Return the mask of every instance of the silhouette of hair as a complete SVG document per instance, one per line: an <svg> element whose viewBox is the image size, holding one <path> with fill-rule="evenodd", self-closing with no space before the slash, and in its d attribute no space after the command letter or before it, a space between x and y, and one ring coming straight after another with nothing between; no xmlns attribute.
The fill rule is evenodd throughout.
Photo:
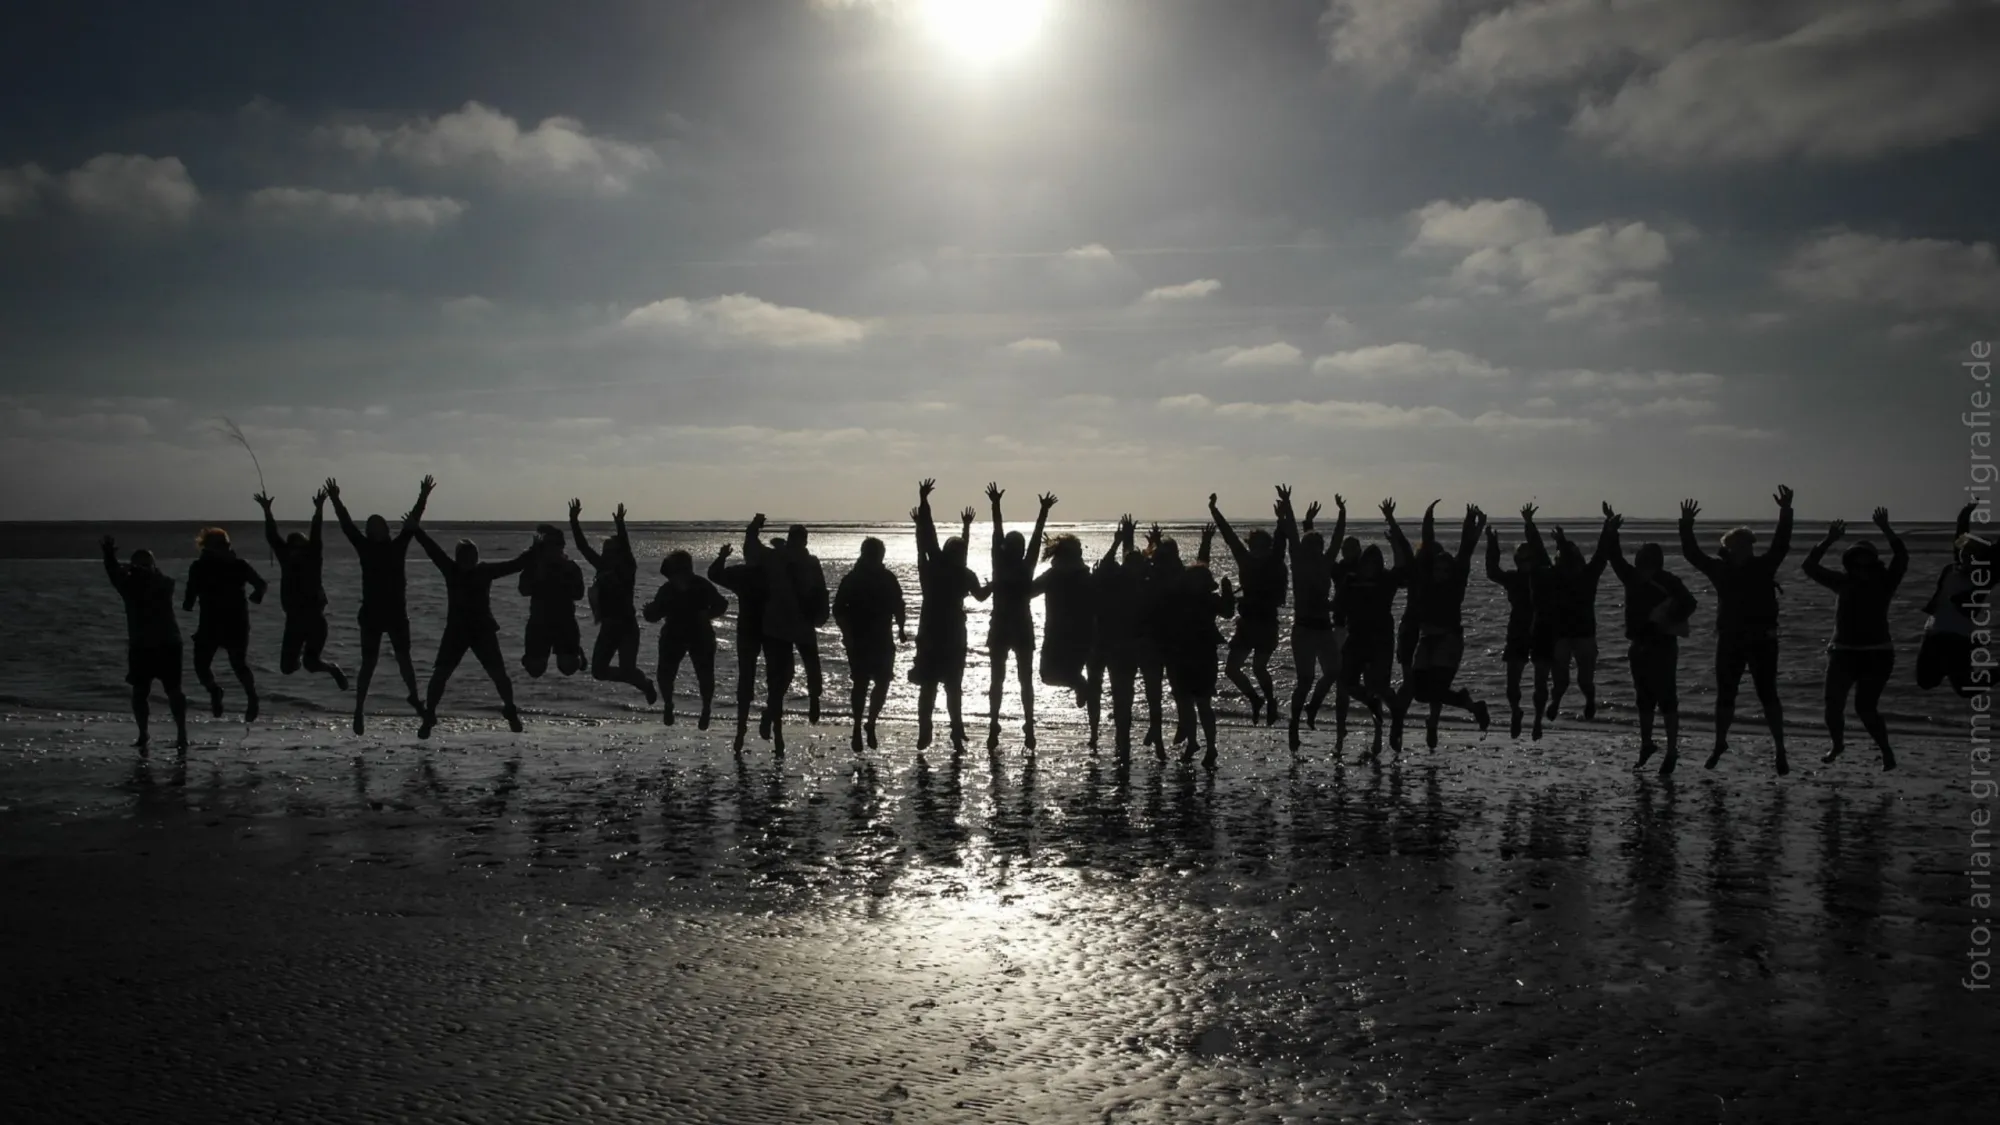
<svg viewBox="0 0 2000 1125"><path fill-rule="evenodd" d="M1739 526L1730 530L1722 536L1720 543L1723 551L1730 552L1732 543L1742 543L1741 551L1750 551L1755 544L1755 533L1748 527Z"/></svg>
<svg viewBox="0 0 2000 1125"><path fill-rule="evenodd" d="M1532 565L1534 552L1531 545L1525 540L1514 547L1513 558L1517 567L1524 568Z"/></svg>
<svg viewBox="0 0 2000 1125"><path fill-rule="evenodd" d="M1880 567L1880 559L1876 547L1870 542L1859 542L1844 550L1842 557L1843 566L1850 572L1861 568Z"/></svg>
<svg viewBox="0 0 2000 1125"><path fill-rule="evenodd" d="M297 530L287 534L286 541L290 547L298 548L306 546L309 542L307 536Z"/></svg>
<svg viewBox="0 0 2000 1125"><path fill-rule="evenodd" d="M536 530L537 538L545 541L556 547L567 546L567 537L563 531L553 525L544 523L537 526Z"/></svg>
<svg viewBox="0 0 2000 1125"><path fill-rule="evenodd" d="M808 528L802 524L795 523L789 526L787 533L787 540L802 547L808 542L809 534Z"/></svg>
<svg viewBox="0 0 2000 1125"><path fill-rule="evenodd" d="M1361 550L1361 545L1358 537L1348 536L1343 539L1340 547L1343 557L1352 556L1358 556Z"/></svg>
<svg viewBox="0 0 2000 1125"><path fill-rule="evenodd" d="M1150 556L1165 562L1174 563L1180 563L1180 555L1177 540L1170 536L1164 536L1159 540L1156 550Z"/></svg>
<svg viewBox="0 0 2000 1125"><path fill-rule="evenodd" d="M1641 545L1635 552L1634 559L1635 566L1644 569L1659 569L1664 567L1664 552L1661 546L1655 542L1648 542Z"/></svg>
<svg viewBox="0 0 2000 1125"><path fill-rule="evenodd" d="M1246 544L1251 550L1260 552L1269 548L1272 544L1273 540L1269 531L1260 528L1251 531L1246 538Z"/></svg>
<svg viewBox="0 0 2000 1125"><path fill-rule="evenodd" d="M1383 555L1380 546L1376 544L1370 544L1362 550L1359 562L1364 569L1375 571L1384 569Z"/></svg>
<svg viewBox="0 0 2000 1125"><path fill-rule="evenodd" d="M1082 552L1082 545L1075 535L1067 533L1053 536L1046 536L1042 554L1043 560L1053 560L1059 557L1081 558Z"/></svg>
<svg viewBox="0 0 2000 1125"><path fill-rule="evenodd" d="M1028 554L1024 535L1018 531L1008 531L1003 540L1004 546L1010 557L1014 559L1022 559Z"/></svg>
<svg viewBox="0 0 2000 1125"><path fill-rule="evenodd" d="M782 550L786 549L788 545L787 540L780 538L774 538L769 541L769 546L774 550Z"/></svg>
<svg viewBox="0 0 2000 1125"><path fill-rule="evenodd" d="M371 514L366 521L366 530L369 538L383 539L388 537L389 531L387 520L381 514Z"/></svg>
<svg viewBox="0 0 2000 1125"><path fill-rule="evenodd" d="M881 539L871 536L864 539L860 546L860 556L861 560L873 563L881 563L886 556L886 545Z"/></svg>
<svg viewBox="0 0 2000 1125"><path fill-rule="evenodd" d="M138 549L131 554L131 562L133 566L150 569L156 565L153 553L147 549Z"/></svg>
<svg viewBox="0 0 2000 1125"><path fill-rule="evenodd" d="M459 539L455 546L455 559L462 564L469 563L476 563L479 553L476 545L471 539Z"/></svg>
<svg viewBox="0 0 2000 1125"><path fill-rule="evenodd" d="M676 549L665 556L660 565L660 573L664 576L671 577L677 574L690 574L693 570L693 560L691 554L685 550Z"/></svg>
<svg viewBox="0 0 2000 1125"><path fill-rule="evenodd" d="M228 549L231 544L229 533L226 529L219 527L206 527L199 532L196 540L198 548L205 549L212 547L219 549Z"/></svg>
<svg viewBox="0 0 2000 1125"><path fill-rule="evenodd" d="M1318 554L1324 551L1324 539L1318 531L1304 533L1300 540L1300 545L1308 550L1308 554Z"/></svg>
<svg viewBox="0 0 2000 1125"><path fill-rule="evenodd" d="M966 554L966 544L962 536L951 536L943 542L940 549L942 554L951 559L962 561Z"/></svg>

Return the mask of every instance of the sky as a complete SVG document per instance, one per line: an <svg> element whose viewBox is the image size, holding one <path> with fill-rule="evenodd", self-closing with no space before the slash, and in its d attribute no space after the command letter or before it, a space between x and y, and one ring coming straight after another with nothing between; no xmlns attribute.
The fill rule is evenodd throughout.
<svg viewBox="0 0 2000 1125"><path fill-rule="evenodd" d="M1686 495L1717 516L1769 517L1773 487L1790 483L1805 517L1948 519L1965 493L1970 349L1999 330L2000 3L1953 0L659 0L121 4L17 0L0 47L0 519L202 518L249 511L257 475L217 419L240 424L284 513L303 514L316 481L336 474L356 510L402 511L423 473L437 474L439 518L552 518L573 495L600 515L622 500L638 519L902 519L926 475L947 507L977 502L984 481L1060 496L1056 518L1193 517L1217 491L1226 510L1265 513L1275 481L1368 511L1381 496L1582 514L1606 500L1635 515L1668 516Z"/></svg>

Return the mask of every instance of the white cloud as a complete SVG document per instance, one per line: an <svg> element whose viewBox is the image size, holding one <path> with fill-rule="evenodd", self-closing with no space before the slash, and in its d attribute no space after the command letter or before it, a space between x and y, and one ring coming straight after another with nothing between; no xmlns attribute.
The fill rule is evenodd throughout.
<svg viewBox="0 0 2000 1125"><path fill-rule="evenodd" d="M1687 431L1691 436L1729 440L1748 440L1759 441L1776 439L1782 436L1780 431L1769 429L1718 423L1710 423L1691 426Z"/></svg>
<svg viewBox="0 0 2000 1125"><path fill-rule="evenodd" d="M269 187L250 192L245 205L251 216L268 221L304 224L353 224L432 229L452 222L468 209L463 201L446 197L412 197L391 189L376 189L363 195L296 187Z"/></svg>
<svg viewBox="0 0 2000 1125"><path fill-rule="evenodd" d="M1192 357L1196 366L1230 370L1295 368L1303 364L1304 354L1293 345L1281 341L1257 346L1232 346L1215 349Z"/></svg>
<svg viewBox="0 0 2000 1125"><path fill-rule="evenodd" d="M112 413L95 411L63 414L51 414L39 408L23 407L12 410L6 417L9 429L28 435L110 439L130 439L146 437L154 434L154 428L146 417L131 413Z"/></svg>
<svg viewBox="0 0 2000 1125"><path fill-rule="evenodd" d="M1374 379L1408 379L1438 377L1478 379L1497 377L1507 373L1505 368L1497 367L1478 357L1453 349L1436 349L1413 343L1404 342L1360 348L1321 356L1312 364L1314 374Z"/></svg>
<svg viewBox="0 0 2000 1125"><path fill-rule="evenodd" d="M1491 296L1513 297L1548 306L1549 320L1628 319L1649 311L1659 298L1659 283L1641 275L1656 273L1672 260L1667 237L1642 222L1605 222L1567 233L1557 233L1540 205L1518 198L1457 203L1437 200L1411 213L1417 229L1410 251L1462 254L1449 279L1462 291Z"/></svg>
<svg viewBox="0 0 2000 1125"><path fill-rule="evenodd" d="M1299 400L1277 403L1230 402L1216 403L1199 394L1162 398L1157 405L1169 411L1245 421L1279 419L1329 429L1388 431L1426 429L1470 430L1498 435L1587 434L1597 432L1599 424L1587 418L1525 417L1502 411L1486 411L1471 418L1440 406L1401 407L1375 402L1335 400L1316 402Z"/></svg>
<svg viewBox="0 0 2000 1125"><path fill-rule="evenodd" d="M88 214L142 224L182 225L190 220L199 204L201 195L183 163L178 158L106 153L93 157L61 178L61 193L72 208Z"/></svg>
<svg viewBox="0 0 2000 1125"><path fill-rule="evenodd" d="M1601 371L1586 369L1571 369L1541 374L1532 381L1537 389L1562 390L1584 390L1615 393L1637 393L1677 391L1709 391L1720 387L1723 381L1719 376L1707 372L1641 371Z"/></svg>
<svg viewBox="0 0 2000 1125"><path fill-rule="evenodd" d="M862 322L812 310L778 305L744 294L734 294L703 300L669 298L632 310L620 322L629 328L687 337L718 345L750 344L783 349L837 348L859 343L868 329Z"/></svg>
<svg viewBox="0 0 2000 1125"><path fill-rule="evenodd" d="M1157 303L1184 302L1202 299L1215 293L1222 287L1220 281L1213 279L1198 279L1184 283L1154 288L1146 292L1141 299L1146 302Z"/></svg>
<svg viewBox="0 0 2000 1125"><path fill-rule="evenodd" d="M2000 119L2000 84L1990 80L1990 45L2000 28L2000 9L1982 0L1818 0L1757 4L1728 0L1331 0L1325 22L1332 62L1375 83L1408 80L1424 90L1470 99L1500 112L1567 111L1571 133L1633 161L1674 165L1765 161L1785 158L1862 159L1972 136Z"/></svg>
<svg viewBox="0 0 2000 1125"><path fill-rule="evenodd" d="M1877 304L1919 313L1943 310L1989 311L2000 307L2000 256L1991 242L1967 243L1933 239L1891 239L1845 231L1826 234L1800 247L1778 271L1779 282L1794 293L1816 301Z"/></svg>
<svg viewBox="0 0 2000 1125"><path fill-rule="evenodd" d="M1361 333L1355 325L1338 311L1331 311L1323 321L1321 330L1323 335L1334 343L1349 343L1359 338Z"/></svg>
<svg viewBox="0 0 2000 1125"><path fill-rule="evenodd" d="M1053 339L1029 337L1016 340L1004 346L1001 350L1012 355L1027 357L1052 357L1061 355L1063 351L1061 344Z"/></svg>
<svg viewBox="0 0 2000 1125"><path fill-rule="evenodd" d="M0 169L0 218L24 215L36 209L41 194L54 182L47 172L38 165L30 163L16 167Z"/></svg>
<svg viewBox="0 0 2000 1125"><path fill-rule="evenodd" d="M1688 419L1711 416L1720 408L1713 400L1675 396L1656 398L1645 402L1635 403L1614 399L1600 400L1589 405L1587 409L1594 413L1621 419Z"/></svg>
<svg viewBox="0 0 2000 1125"><path fill-rule="evenodd" d="M1109 263L1115 259L1115 255L1106 247L1099 243L1091 243L1064 251L1061 256L1065 260L1075 262L1096 262Z"/></svg>
<svg viewBox="0 0 2000 1125"><path fill-rule="evenodd" d="M658 157L646 147L592 134L577 119L554 115L525 131L513 118L475 101L456 111L431 118L417 118L385 130L365 125L331 126L319 131L334 144L366 160L385 156L417 169L439 171L475 168L498 174L505 180L534 186L582 189L608 195L625 193L637 178L659 166Z"/></svg>
<svg viewBox="0 0 2000 1125"><path fill-rule="evenodd" d="M773 253L799 252L816 248L821 244L821 239L808 232L790 229L775 229L760 237L752 243L752 248L760 252Z"/></svg>

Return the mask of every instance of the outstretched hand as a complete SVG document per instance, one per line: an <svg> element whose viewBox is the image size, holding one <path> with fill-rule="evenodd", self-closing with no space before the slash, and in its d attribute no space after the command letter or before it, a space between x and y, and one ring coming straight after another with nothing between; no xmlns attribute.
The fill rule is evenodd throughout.
<svg viewBox="0 0 2000 1125"><path fill-rule="evenodd" d="M1520 509L1520 514L1524 522L1532 522L1538 510L1538 506L1532 502L1524 504Z"/></svg>
<svg viewBox="0 0 2000 1125"><path fill-rule="evenodd" d="M574 521L578 519L582 511L582 505L580 499L576 498L572 498L568 504L568 513L571 520Z"/></svg>
<svg viewBox="0 0 2000 1125"><path fill-rule="evenodd" d="M1872 513L1872 520L1876 527L1886 534L1890 533L1889 511L1883 506L1877 506Z"/></svg>
<svg viewBox="0 0 2000 1125"><path fill-rule="evenodd" d="M261 491L252 497L258 505L267 512L269 512L274 502L272 497L264 492Z"/></svg>
<svg viewBox="0 0 2000 1125"><path fill-rule="evenodd" d="M750 527L761 529L767 522L767 515L761 512L753 513Z"/></svg>
<svg viewBox="0 0 2000 1125"><path fill-rule="evenodd" d="M1489 543L1497 546L1498 539L1497 530L1490 525L1485 528L1485 535Z"/></svg>
<svg viewBox="0 0 2000 1125"><path fill-rule="evenodd" d="M1202 541L1205 546L1212 542L1217 530L1216 526L1213 522L1204 524L1202 532Z"/></svg>
<svg viewBox="0 0 2000 1125"><path fill-rule="evenodd" d="M1343 495L1336 493L1334 497L1334 501L1337 511L1344 513L1346 509L1345 499Z"/></svg>
<svg viewBox="0 0 2000 1125"><path fill-rule="evenodd" d="M336 479L332 477L327 477L323 483L324 490L330 498L338 499L340 495L340 488Z"/></svg>
<svg viewBox="0 0 2000 1125"><path fill-rule="evenodd" d="M1148 541L1149 545L1156 545L1163 540L1164 536L1161 525L1156 522L1150 526L1148 533Z"/></svg>
<svg viewBox="0 0 2000 1125"><path fill-rule="evenodd" d="M1829 524L1825 536L1825 542L1830 543L1838 540L1844 536L1846 526L1845 521L1836 519Z"/></svg>
<svg viewBox="0 0 2000 1125"><path fill-rule="evenodd" d="M1317 501L1312 501L1309 504L1305 517L1305 522L1310 523L1314 521L1321 510L1323 506Z"/></svg>
<svg viewBox="0 0 2000 1125"><path fill-rule="evenodd" d="M997 482L989 482L986 487L984 493L987 498L993 503L998 504L1004 495L1004 490L998 487Z"/></svg>
<svg viewBox="0 0 2000 1125"><path fill-rule="evenodd" d="M1773 495L1773 499L1781 509L1790 509L1795 492L1788 486L1781 484Z"/></svg>
<svg viewBox="0 0 2000 1125"><path fill-rule="evenodd" d="M1396 508L1396 501L1392 498L1386 498L1379 503L1379 509L1385 518L1393 520Z"/></svg>
<svg viewBox="0 0 2000 1125"><path fill-rule="evenodd" d="M1292 488L1287 484L1278 484L1276 487L1276 493L1280 502L1287 507L1291 506Z"/></svg>
<svg viewBox="0 0 2000 1125"><path fill-rule="evenodd" d="M328 494L324 488L322 488L314 492L312 499L313 504L316 510L322 508L328 498Z"/></svg>
<svg viewBox="0 0 2000 1125"><path fill-rule="evenodd" d="M968 525L972 523L977 517L977 510L973 507L969 505L961 510L960 514L961 522Z"/></svg>
<svg viewBox="0 0 2000 1125"><path fill-rule="evenodd" d="M935 478L924 478L919 483L919 488L920 498L927 498L935 488L936 484Z"/></svg>
<svg viewBox="0 0 2000 1125"><path fill-rule="evenodd" d="M920 521L922 513L921 507L913 506L909 511L909 516L913 522Z"/></svg>
<svg viewBox="0 0 2000 1125"><path fill-rule="evenodd" d="M1696 500L1691 498L1682 500L1680 507L1680 519L1685 522L1693 522L1699 513L1700 509Z"/></svg>
<svg viewBox="0 0 2000 1125"><path fill-rule="evenodd" d="M1057 502L1057 498L1055 494L1051 493L1044 493L1039 496L1039 502L1042 510L1045 512L1052 508Z"/></svg>
<svg viewBox="0 0 2000 1125"><path fill-rule="evenodd" d="M1611 505L1606 501L1601 501L1601 512L1608 522L1615 517L1615 512Z"/></svg>
<svg viewBox="0 0 2000 1125"><path fill-rule="evenodd" d="M613 513L613 517L615 521L622 522L627 514L626 506L621 502L615 506Z"/></svg>
<svg viewBox="0 0 2000 1125"><path fill-rule="evenodd" d="M1218 508L1218 494L1212 491L1208 496L1208 505L1211 510Z"/></svg>
<svg viewBox="0 0 2000 1125"><path fill-rule="evenodd" d="M732 544L725 542L720 547L718 553L718 557L725 559L729 558L734 552L734 548Z"/></svg>

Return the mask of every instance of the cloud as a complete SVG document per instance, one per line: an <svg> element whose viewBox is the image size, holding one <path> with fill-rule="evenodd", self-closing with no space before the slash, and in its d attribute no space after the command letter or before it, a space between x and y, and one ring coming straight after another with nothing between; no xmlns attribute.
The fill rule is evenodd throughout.
<svg viewBox="0 0 2000 1125"><path fill-rule="evenodd" d="M775 229L756 239L751 245L754 250L767 253L789 253L813 249L821 245L821 239L811 233L789 229Z"/></svg>
<svg viewBox="0 0 2000 1125"><path fill-rule="evenodd" d="M52 414L36 407L19 407L5 414L8 428L24 435L106 439L131 439L147 437L155 432L147 417L131 413L113 413L97 411L61 414Z"/></svg>
<svg viewBox="0 0 2000 1125"><path fill-rule="evenodd" d="M1587 418L1527 417L1500 411L1488 411L1469 417L1436 405L1401 407L1376 402L1335 400L1315 402L1300 400L1277 403L1228 402L1216 403L1202 395L1182 395L1159 399L1157 407L1173 412L1253 422L1280 419L1320 428L1383 431L1452 429L1501 435L1586 434L1598 432L1599 424Z"/></svg>
<svg viewBox="0 0 2000 1125"><path fill-rule="evenodd" d="M2000 119L2000 85L1990 81L1990 45L2000 33L2000 8L1980 0L1931 0L1894 4L1870 0L1809 0L1780 4L1747 4L1734 0L1677 0L1671 3L1580 0L1332 0L1323 23L1333 64L1374 83L1406 81L1428 92L1471 100L1501 112L1567 112L1570 133L1624 159L1663 165L1747 163L1784 159L1861 160L1972 136Z"/></svg>
<svg viewBox="0 0 2000 1125"><path fill-rule="evenodd" d="M182 225L189 221L200 203L200 194L185 166L178 158L106 153L95 156L60 178L59 192L70 206L81 213L137 224Z"/></svg>
<svg viewBox="0 0 2000 1125"><path fill-rule="evenodd" d="M1099 243L1091 243L1064 251L1061 256L1062 260L1074 262L1091 262L1108 263L1115 260L1115 255L1106 247Z"/></svg>
<svg viewBox="0 0 2000 1125"><path fill-rule="evenodd" d="M1874 304L1920 313L1942 310L1989 311L2000 306L2000 256L1991 242L1967 243L1933 239L1893 239L1845 231L1827 233L1799 247L1777 273L1780 285L1805 298L1820 302Z"/></svg>
<svg viewBox="0 0 2000 1125"><path fill-rule="evenodd" d="M1360 337L1361 333L1355 325L1338 311L1331 311L1323 321L1321 331L1324 336L1336 343L1351 342Z"/></svg>
<svg viewBox="0 0 2000 1125"><path fill-rule="evenodd" d="M1713 400L1678 396L1657 398L1641 403L1634 403L1613 399L1598 400L1587 407L1591 412L1624 420L1639 419L1687 419L1711 416L1720 408Z"/></svg>
<svg viewBox="0 0 2000 1125"><path fill-rule="evenodd" d="M0 218L26 215L37 208L40 196L54 183L52 177L38 165L30 163L11 168L0 169Z"/></svg>
<svg viewBox="0 0 2000 1125"><path fill-rule="evenodd" d="M1311 365L1314 374L1374 379L1458 378L1485 379L1505 375L1507 370L1464 352L1452 349L1436 349L1413 343L1399 343L1366 347L1321 356Z"/></svg>
<svg viewBox="0 0 2000 1125"><path fill-rule="evenodd" d="M1536 376L1531 382L1537 389L1560 390L1587 390L1620 393L1679 391L1707 391L1720 387L1723 381L1719 376L1707 372L1641 371L1602 371L1587 369L1569 369Z"/></svg>
<svg viewBox="0 0 2000 1125"><path fill-rule="evenodd" d="M1063 351L1061 344L1053 339L1031 337L1016 340L1004 346L1001 350L1011 355L1027 357L1052 357L1061 355Z"/></svg>
<svg viewBox="0 0 2000 1125"><path fill-rule="evenodd" d="M511 117L473 100L457 111L430 118L417 118L387 129L355 124L325 127L318 132L331 143L363 159L389 158L419 170L446 171L476 169L499 175L505 181L531 186L586 190L605 195L623 194L637 178L659 166L659 159L649 148L589 133L578 119L553 115L526 131Z"/></svg>
<svg viewBox="0 0 2000 1125"><path fill-rule="evenodd" d="M251 192L245 201L246 209L253 217L266 221L307 225L340 224L378 225L414 229L433 229L451 223L467 210L467 203L448 197L412 197L391 189L376 189L363 195L295 187L267 187Z"/></svg>
<svg viewBox="0 0 2000 1125"><path fill-rule="evenodd" d="M1782 433L1776 430L1717 423L1710 423L1691 426L1687 431L1690 436L1728 440L1768 441L1782 437Z"/></svg>
<svg viewBox="0 0 2000 1125"><path fill-rule="evenodd" d="M1141 301L1153 303L1167 303L1199 300L1215 293L1223 286L1217 279L1198 279L1184 283L1154 288L1143 294Z"/></svg>
<svg viewBox="0 0 2000 1125"><path fill-rule="evenodd" d="M1231 370L1279 369L1294 368L1303 364L1304 356L1301 350L1290 344L1281 341L1262 345L1244 347L1233 346L1219 348L1191 357L1197 366Z"/></svg>
<svg viewBox="0 0 2000 1125"><path fill-rule="evenodd" d="M1442 252L1461 256L1449 280L1462 291L1491 296L1511 297L1549 306L1546 315L1549 320L1624 319L1650 309L1659 300L1659 283L1640 275L1656 273L1672 260L1666 236L1642 222L1606 222L1567 233L1556 232L1541 206L1516 198L1459 203L1437 200L1410 213L1417 226L1411 253Z"/></svg>
<svg viewBox="0 0 2000 1125"><path fill-rule="evenodd" d="M866 325L858 321L808 309L776 305L745 294L733 294L704 300L669 298L633 310L620 321L627 328L687 337L715 345L752 345L791 350L837 348L859 343L867 333Z"/></svg>
<svg viewBox="0 0 2000 1125"><path fill-rule="evenodd" d="M1112 396L1093 393L1075 393L1062 396L1056 400L1057 405L1069 410L1080 411L1106 410L1116 405L1116 401Z"/></svg>

